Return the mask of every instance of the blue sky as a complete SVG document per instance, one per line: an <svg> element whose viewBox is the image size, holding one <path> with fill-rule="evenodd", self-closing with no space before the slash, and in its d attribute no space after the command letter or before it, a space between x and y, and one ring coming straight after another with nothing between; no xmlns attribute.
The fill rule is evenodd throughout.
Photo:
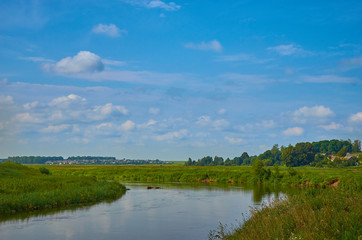
<svg viewBox="0 0 362 240"><path fill-rule="evenodd" d="M148 159L175 160L197 159L207 155L227 157L240 156L245 150L250 154L259 154L276 144L283 145L294 144L301 141L315 141L327 139L362 139L362 1L184 1L134 0L84 1L4 1L0 1L0 157L20 155L54 155L58 156L93 155Z"/></svg>

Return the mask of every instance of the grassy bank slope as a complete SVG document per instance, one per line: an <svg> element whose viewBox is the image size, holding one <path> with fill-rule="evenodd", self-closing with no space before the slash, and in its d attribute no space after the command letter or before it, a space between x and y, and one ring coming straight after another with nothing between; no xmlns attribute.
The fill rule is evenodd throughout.
<svg viewBox="0 0 362 240"><path fill-rule="evenodd" d="M6 162L0 165L0 215L4 216L21 212L27 212L36 210L56 208L73 205L97 202L107 199L115 198L121 196L125 191L125 187L116 182L97 181L95 177L59 176L47 174L43 174L36 168L31 168L18 164Z"/></svg>
<svg viewBox="0 0 362 240"><path fill-rule="evenodd" d="M224 232L225 228L221 228L213 233L210 239L223 239L227 240L246 239L258 240L259 239L297 239L322 240L327 239L331 240L335 239L356 240L362 238L362 194L358 191L339 188L339 189L330 188L328 189L309 189L301 194L290 196L288 200L274 202L271 204L260 209L253 209L251 212L251 218L245 222L245 224L229 233Z"/></svg>

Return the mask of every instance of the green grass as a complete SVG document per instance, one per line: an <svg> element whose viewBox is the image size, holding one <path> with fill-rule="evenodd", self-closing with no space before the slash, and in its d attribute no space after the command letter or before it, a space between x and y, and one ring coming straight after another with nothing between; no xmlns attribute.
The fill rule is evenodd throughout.
<svg viewBox="0 0 362 240"><path fill-rule="evenodd" d="M285 167L279 167L279 176L274 167L265 168L271 175L260 178L254 174L251 166L238 166L228 167L224 166L204 167L178 166L96 166L92 165L86 166L76 166L72 165L62 166L47 166L54 175L65 176L88 176L95 177L100 180L109 180L141 182L186 182L190 183L205 182L245 184L263 183L287 186L308 187L319 187L323 188L336 182L343 185L351 181L362 181L362 167L338 168L319 168L305 167L293 168L294 173Z"/></svg>
<svg viewBox="0 0 362 240"><path fill-rule="evenodd" d="M231 230L225 230L228 226L222 226L217 230L210 233L209 239L217 239L232 240L243 239L247 240L282 239L332 240L343 239L348 240L361 239L362 235L362 198L361 189L341 187L337 188L319 189L311 188L299 194L288 196L288 200L278 200L260 208L251 210L251 218L237 228Z"/></svg>
<svg viewBox="0 0 362 240"><path fill-rule="evenodd" d="M28 212L37 210L57 208L68 206L99 202L106 199L115 198L121 196L125 191L125 187L117 182L98 181L93 177L64 176L43 174L37 168L31 168L18 164L6 162L0 165L0 214L4 216L22 212Z"/></svg>

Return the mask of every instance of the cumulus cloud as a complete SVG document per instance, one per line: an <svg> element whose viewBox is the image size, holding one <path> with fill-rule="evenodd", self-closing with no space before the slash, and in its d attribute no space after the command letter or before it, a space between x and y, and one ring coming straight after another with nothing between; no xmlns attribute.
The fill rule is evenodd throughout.
<svg viewBox="0 0 362 240"><path fill-rule="evenodd" d="M101 58L97 55L88 51L81 51L73 57L67 57L62 59L54 64L52 63L47 63L43 64L43 68L45 71L58 73L59 74L66 74L83 73L101 71L104 69L104 65L102 62Z"/></svg>
<svg viewBox="0 0 362 240"><path fill-rule="evenodd" d="M239 138L234 138L226 136L225 139L226 140L230 143L233 144L237 144L243 142L243 139Z"/></svg>
<svg viewBox="0 0 362 240"><path fill-rule="evenodd" d="M351 115L349 119L351 121L349 122L356 123L362 123L362 112L358 112L358 113Z"/></svg>
<svg viewBox="0 0 362 240"><path fill-rule="evenodd" d="M176 11L180 9L182 7L173 2L166 3L162 1L158 0L121 0L124 2L133 5L141 6L147 8L160 8L167 11Z"/></svg>
<svg viewBox="0 0 362 240"><path fill-rule="evenodd" d="M186 129L182 129L179 131L169 132L165 134L162 135L158 135L154 138L159 141L169 140L176 139L174 138L179 139L183 138L187 135L188 131Z"/></svg>
<svg viewBox="0 0 362 240"><path fill-rule="evenodd" d="M98 34L105 35L111 37L120 37L121 35L121 33L127 33L127 31L119 29L116 25L112 24L106 25L108 24L98 24L92 28L92 32L96 34Z"/></svg>
<svg viewBox="0 0 362 240"><path fill-rule="evenodd" d="M215 40L211 40L213 41L197 43L192 43L192 42L184 44L185 49L186 48L205 51L210 51L221 52L223 48L219 41Z"/></svg>
<svg viewBox="0 0 362 240"><path fill-rule="evenodd" d="M128 120L121 125L121 129L125 131L129 131L133 129L135 127L135 123L133 121L129 120Z"/></svg>
<svg viewBox="0 0 362 240"><path fill-rule="evenodd" d="M297 110L292 113L294 120L294 121L302 123L308 122L306 121L310 120L323 120L329 117L331 117L335 115L333 111L329 108L328 108L321 105L320 106L308 107L303 107Z"/></svg>
<svg viewBox="0 0 362 240"><path fill-rule="evenodd" d="M304 130L303 128L299 127L291 127L293 128L289 128L283 131L283 135L288 136L301 136L303 134Z"/></svg>
<svg viewBox="0 0 362 240"><path fill-rule="evenodd" d="M328 125L321 125L320 127L328 131L329 130L336 130L341 128L341 125L334 122L333 122Z"/></svg>
<svg viewBox="0 0 362 240"><path fill-rule="evenodd" d="M120 113L123 115L127 115L128 113L128 111L124 106L114 105L111 103L107 103L107 104L99 106L94 107L93 111L99 115L101 116L105 116L109 115L113 113Z"/></svg>
<svg viewBox="0 0 362 240"><path fill-rule="evenodd" d="M86 101L86 99L79 96L75 94L70 94L67 96L62 96L54 99L48 104L51 106L68 107L69 107L70 104L75 103L81 103Z"/></svg>

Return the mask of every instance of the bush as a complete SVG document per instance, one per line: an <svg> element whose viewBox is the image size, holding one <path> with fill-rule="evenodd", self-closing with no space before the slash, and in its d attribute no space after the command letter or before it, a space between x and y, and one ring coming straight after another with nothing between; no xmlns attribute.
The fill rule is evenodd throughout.
<svg viewBox="0 0 362 240"><path fill-rule="evenodd" d="M49 169L45 168L46 167L42 167L38 169L40 170L39 171L43 174L49 175L50 173Z"/></svg>

